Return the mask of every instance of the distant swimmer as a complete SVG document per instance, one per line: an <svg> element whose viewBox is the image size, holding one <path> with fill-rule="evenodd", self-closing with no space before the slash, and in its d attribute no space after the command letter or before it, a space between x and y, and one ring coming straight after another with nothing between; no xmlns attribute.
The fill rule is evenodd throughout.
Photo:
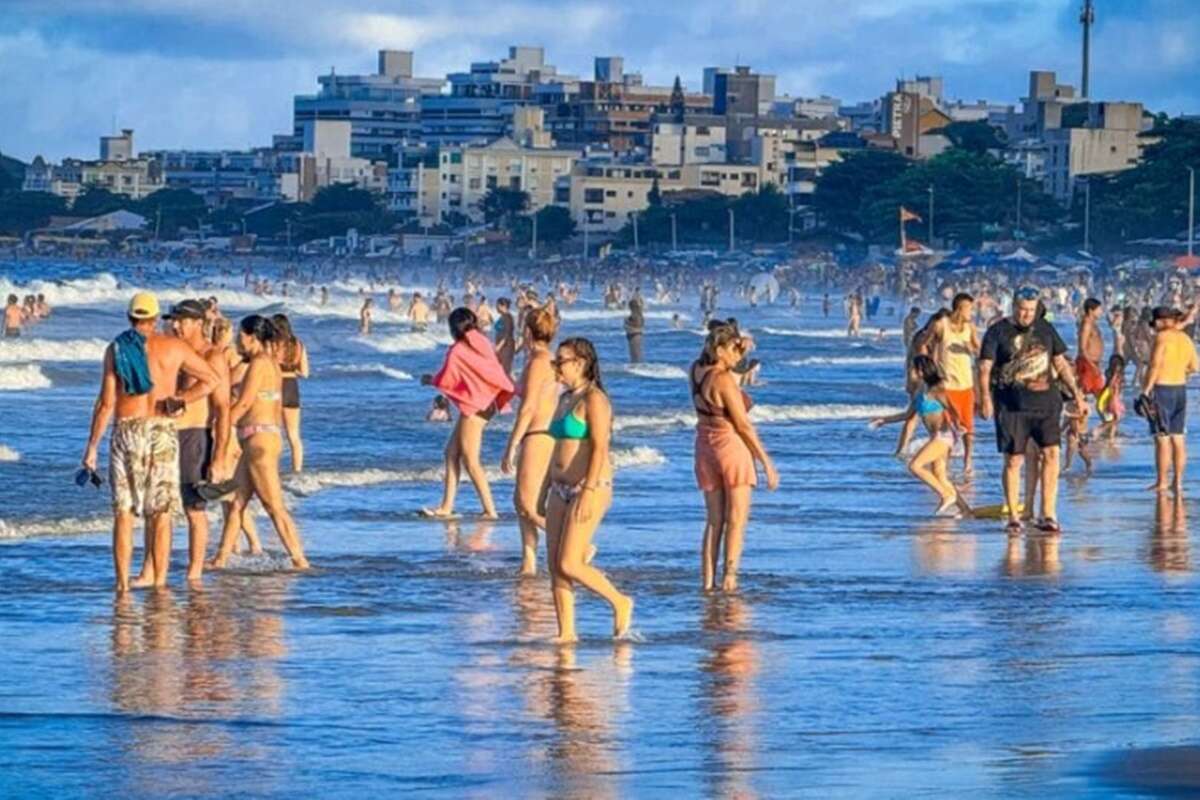
<svg viewBox="0 0 1200 800"><path fill-rule="evenodd" d="M591 341L577 337L560 343L553 363L559 382L566 387L547 429L556 442L550 465L546 510L547 546L559 642L567 645L578 640L575 624L575 584L579 584L605 599L611 606L613 617L613 636L623 638L631 628L634 600L618 591L603 572L591 565L592 539L612 503L613 475L610 453L613 408L602 385L597 355Z"/></svg>
<svg viewBox="0 0 1200 800"><path fill-rule="evenodd" d="M494 341L496 354L507 373L511 373L515 354L516 323L511 312L511 305L509 299L501 297L497 301L496 306L497 312L494 327Z"/></svg>
<svg viewBox="0 0 1200 800"><path fill-rule="evenodd" d="M514 499L522 540L522 575L535 575L538 530L546 527L545 517L539 507L555 441L548 429L557 403L559 387L555 379L550 346L557 329L557 321L547 309L536 309L527 315L524 336L526 355L525 365L518 387L521 404L501 462L501 470L507 474L517 472Z"/></svg>
<svg viewBox="0 0 1200 800"><path fill-rule="evenodd" d="M414 292L412 301L409 310L409 318L413 331L418 332L424 332L427 328L430 320L431 310L420 292Z"/></svg>
<svg viewBox="0 0 1200 800"><path fill-rule="evenodd" d="M3 325L4 329L4 336L10 338L15 338L20 336L24 320L24 314L17 295L9 294L7 300L7 304L5 308Z"/></svg>
<svg viewBox="0 0 1200 800"><path fill-rule="evenodd" d="M923 422L930 438L908 462L910 472L938 495L939 501L935 516L970 514L969 508L948 476L949 460L961 423L954 405L947 396L941 371L934 359L925 355L916 355L912 361L910 380L920 387L913 396L907 409L897 414L872 420L871 426L877 428L887 424L918 418Z"/></svg>
<svg viewBox="0 0 1200 800"><path fill-rule="evenodd" d="M459 419L445 447L444 495L438 506L421 510L425 516L442 519L453 517L461 471L464 467L475 487L481 503L484 518L494 519L498 518L486 472L481 461L482 438L486 425L497 412L505 410L514 394L514 387L507 373L498 360L493 346L479 330L476 315L465 307L452 311L447 322L453 342L440 369L435 375L422 375L421 384L435 387L459 409Z"/></svg>
<svg viewBox="0 0 1200 800"><path fill-rule="evenodd" d="M740 561L751 504L752 489L757 485L756 462L763 466L769 489L773 491L778 487L779 476L749 417L750 399L741 389L733 369L744 357L747 350L745 340L734 322L712 324L700 357L692 366L689 377L693 406L698 418L695 440L694 465L697 484L704 496L706 519L701 550L702 584L704 591L714 590L719 568L723 567L722 589L728 592L737 591Z"/></svg>
<svg viewBox="0 0 1200 800"><path fill-rule="evenodd" d="M643 342L645 327L645 320L641 296L636 296L628 302L629 313L624 322L624 327L628 347L630 363L641 363L643 359Z"/></svg>
<svg viewBox="0 0 1200 800"><path fill-rule="evenodd" d="M278 341L278 334L271 320L258 314L242 319L239 327L238 346L249 362L239 395L230 413L242 451L236 470L237 487L225 523L219 550L209 566L217 569L225 567L240 534L242 516L251 498L256 496L262 504L295 568L304 571L310 566L305 554L299 532L284 501L279 465L283 444L281 425L282 411L282 373L271 350Z"/></svg>
<svg viewBox="0 0 1200 800"><path fill-rule="evenodd" d="M144 556L152 565L138 585L165 586L169 567L172 515L181 511L179 448L174 418L190 404L202 400L218 388L219 378L206 361L182 340L155 332L160 311L156 296L143 292L133 296L126 313L131 327L110 343L105 352L100 391L93 410L88 441L82 459L82 468L96 477L99 442L115 416L110 445L110 479L114 520L113 546L117 593L133 588L130 578L135 517L144 519L147 545ZM195 381L183 393L178 391L181 372Z"/></svg>
<svg viewBox="0 0 1200 800"><path fill-rule="evenodd" d="M370 297L366 297L360 310L360 321L359 334L365 336L369 335L371 331L373 299Z"/></svg>

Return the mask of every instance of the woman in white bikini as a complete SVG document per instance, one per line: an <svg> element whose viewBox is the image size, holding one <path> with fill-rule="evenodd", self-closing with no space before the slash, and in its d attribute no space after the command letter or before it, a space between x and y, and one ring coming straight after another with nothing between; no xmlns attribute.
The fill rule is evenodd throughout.
<svg viewBox="0 0 1200 800"><path fill-rule="evenodd" d="M238 344L249 364L238 398L231 408L230 418L235 420L235 432L242 449L236 473L238 483L225 524L219 550L211 565L214 569L224 567L238 537L242 514L252 495L259 498L295 567L300 570L310 568L295 524L283 501L279 464L282 447L282 375L271 348L278 335L272 321L259 315L251 315L241 321Z"/></svg>

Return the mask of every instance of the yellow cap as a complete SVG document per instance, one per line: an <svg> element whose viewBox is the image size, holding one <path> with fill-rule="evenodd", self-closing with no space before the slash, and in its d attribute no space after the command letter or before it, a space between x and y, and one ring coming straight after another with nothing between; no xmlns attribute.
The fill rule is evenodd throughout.
<svg viewBox="0 0 1200 800"><path fill-rule="evenodd" d="M153 293L147 292L138 292L131 300L129 305L128 314L131 318L138 319L150 319L158 317L160 313L160 308L157 298Z"/></svg>

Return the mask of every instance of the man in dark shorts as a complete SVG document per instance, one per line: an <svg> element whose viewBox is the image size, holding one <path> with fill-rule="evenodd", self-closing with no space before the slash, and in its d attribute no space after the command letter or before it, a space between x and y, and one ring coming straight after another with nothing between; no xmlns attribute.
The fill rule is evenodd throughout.
<svg viewBox="0 0 1200 800"><path fill-rule="evenodd" d="M1177 494L1181 493L1183 476L1186 466L1186 432L1187 378L1200 367L1194 342L1182 329L1185 319L1184 313L1169 307L1153 308L1151 323L1155 331L1154 343L1145 381L1142 387L1142 394L1153 399L1158 414L1149 420L1151 433L1155 438L1156 482L1149 487L1152 491L1163 492L1170 488ZM1168 484L1168 476L1173 470L1173 478Z"/></svg>
<svg viewBox="0 0 1200 800"><path fill-rule="evenodd" d="M1063 398L1060 383L1074 400L1078 411L1083 400L1066 354L1066 346L1054 327L1043 318L1036 288L1022 288L1015 294L1012 316L998 321L988 329L983 341L979 359L982 417L989 418L995 413L998 449L1004 456L1003 488L1008 511L1007 529L1011 533L1020 533L1020 481L1028 442L1033 441L1041 451L1042 514L1037 527L1048 532L1060 531L1056 515Z"/></svg>
<svg viewBox="0 0 1200 800"><path fill-rule="evenodd" d="M190 582L199 581L202 576L209 535L206 501L198 492L200 486L230 478L233 467L229 454L228 442L230 434L230 380L228 366L221 349L213 345L203 332L209 316L209 309L203 301L188 299L177 304L162 318L169 322L175 337L183 341L203 359L218 377L217 386L211 393L188 404L176 421L178 446L180 494L189 529L189 564L187 576ZM194 379L181 375L179 390L187 390Z"/></svg>

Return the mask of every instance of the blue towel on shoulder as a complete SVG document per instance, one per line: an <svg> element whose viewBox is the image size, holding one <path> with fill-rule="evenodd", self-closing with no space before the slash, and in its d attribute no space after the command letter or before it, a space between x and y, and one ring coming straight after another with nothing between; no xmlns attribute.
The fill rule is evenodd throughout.
<svg viewBox="0 0 1200 800"><path fill-rule="evenodd" d="M114 368L123 386L124 394L131 396L147 394L153 387L147 357L145 336L133 329L128 329L114 340Z"/></svg>

